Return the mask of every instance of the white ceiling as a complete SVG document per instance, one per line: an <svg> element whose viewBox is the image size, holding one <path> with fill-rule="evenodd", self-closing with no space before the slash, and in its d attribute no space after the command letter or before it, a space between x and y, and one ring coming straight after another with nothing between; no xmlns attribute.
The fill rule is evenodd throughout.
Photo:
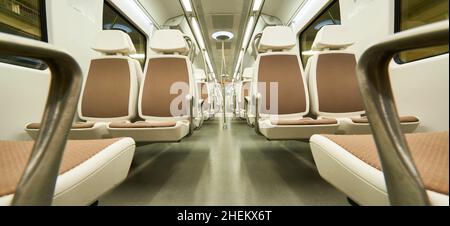
<svg viewBox="0 0 450 226"><path fill-rule="evenodd" d="M180 6L179 0L138 0L141 4L148 12L151 15L158 25L162 25L169 19L183 14L183 11L181 5Z"/></svg>
<svg viewBox="0 0 450 226"><path fill-rule="evenodd" d="M263 13L269 15L277 17L284 23L282 24L287 24L292 17L300 6L307 0L265 0L263 11Z"/></svg>
<svg viewBox="0 0 450 226"><path fill-rule="evenodd" d="M252 0L192 0L204 36L208 51L213 61L216 73L220 74L222 62L222 56L221 43L212 38L212 33L219 31L228 31L233 33L234 37L231 41L227 41L225 44L226 74L230 75L234 73L234 67L237 61L249 14L250 14L252 6Z"/></svg>
<svg viewBox="0 0 450 226"><path fill-rule="evenodd" d="M213 63L216 74L220 74L222 60L221 43L212 38L212 34L217 31L228 31L233 33L235 38L225 43L226 74L231 75L233 74L242 44L242 40L247 26L249 16L252 12L253 0L191 0L194 9L203 33L206 46ZM167 20L183 14L183 10L179 0L138 0L142 5L159 25L163 25ZM285 24L290 20L302 3L309 0L265 0L263 12L265 14L277 17Z"/></svg>

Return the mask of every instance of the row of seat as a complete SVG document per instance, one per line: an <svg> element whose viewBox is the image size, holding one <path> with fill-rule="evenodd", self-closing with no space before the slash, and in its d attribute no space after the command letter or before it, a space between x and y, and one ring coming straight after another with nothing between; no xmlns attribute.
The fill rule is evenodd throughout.
<svg viewBox="0 0 450 226"><path fill-rule="evenodd" d="M177 141L188 135L199 122L197 113L192 111L203 111L204 104L209 98L209 89L204 81L206 77L202 70L194 70L190 61L187 56L190 51L181 32L172 30L158 30L154 34L151 41L151 47L157 54L147 59L147 65L143 74L140 64L129 56L136 52L130 37L121 31L101 31L92 48L103 55L91 61L88 74L85 79L78 108L79 118L85 122L75 122L68 138L81 141L71 140L67 143L55 189L53 205L90 205L102 195L121 183L126 177L131 165L136 146L135 142L156 142ZM33 142L0 141L0 175L4 176L0 183L0 205L7 205L11 204L18 183L31 153ZM26 125L26 131L36 140L41 126L38 122ZM129 137L127 138L105 139L112 137ZM201 91L196 90L199 83ZM197 76L198 82L194 77L194 71ZM177 98L181 99L177 102L172 102ZM191 101L183 101L189 97Z"/></svg>
<svg viewBox="0 0 450 226"><path fill-rule="evenodd" d="M207 77L205 71L198 68L195 72L196 77L197 81L197 87L199 98L201 101L200 106L202 117L202 121L211 119L214 115L213 110L213 105L212 100L213 102L212 94L212 88L210 84L207 80ZM204 123L200 123L201 126Z"/></svg>
<svg viewBox="0 0 450 226"><path fill-rule="evenodd" d="M320 174L324 179L341 191L358 204L363 205L389 205L390 202L382 165L377 150L373 135L315 135L309 140L313 156ZM328 86L335 86L342 90L349 90L358 88L356 82L350 83L345 83L338 79L328 77L331 81L326 80L328 75L333 74L335 70L344 71L339 78L354 72L355 65L354 54L350 51L337 51L332 49L351 45L345 38L347 34L343 26L326 26L319 32L314 45L320 52L315 54L309 61L307 67L313 102L316 102L314 112L319 113L325 109L334 105L330 102L338 101L341 107L360 102L355 100L355 96L326 90ZM410 149L412 158L416 166L432 205L449 206L449 132L444 132L437 132L406 134L406 140ZM404 132L412 132L418 125L416 117L402 117L402 128ZM350 128L345 128L354 133L361 132L357 127L355 131ZM367 119L363 118L353 122L358 123L359 121L367 123ZM322 108L323 101L327 106ZM342 100L351 101L346 103Z"/></svg>
<svg viewBox="0 0 450 226"><path fill-rule="evenodd" d="M104 55L91 61L89 72L85 79L78 109L80 119L86 122L75 122L68 138L80 141L71 140L67 143L55 189L53 205L88 205L93 203L103 194L115 187L125 179L130 168L136 146L135 142L154 142L177 141L189 134L194 123L197 128L200 120L192 120L190 112L207 110L204 103L208 103L209 90L204 71L193 69L187 56L189 51L181 31L161 30L154 33L150 46L158 54L148 59L144 75L138 62L129 56L136 52L129 36L121 31L101 31L92 48ZM34 142L0 141L0 175L4 176L0 183L0 205L7 205L11 204L18 183L27 163ZM41 125L37 123L27 124L26 130L33 138L37 138ZM171 112L171 104L176 97L182 99L192 97L191 101L180 101L175 107L179 114ZM125 138L105 139L112 137L129 137ZM197 76L198 82L194 77L194 72ZM199 103L198 110L194 104ZM179 83L179 87L172 86Z"/></svg>
<svg viewBox="0 0 450 226"><path fill-rule="evenodd" d="M259 47L260 55L254 68L245 69L243 78L247 78L241 83L241 109L239 113L258 128L269 139L309 139L314 159L321 176L360 205L389 205L389 199L381 164L372 135L354 135L356 134L371 134L370 126L365 114L356 76L356 58L354 53L346 49L353 44L346 39L348 33L342 25L324 26L319 32L312 46L313 50L307 64L305 73L303 73L299 56L294 52L289 52L295 45L294 35L289 27L269 27L264 30ZM449 178L448 165L449 153L448 132L406 134L407 140L430 199L433 205L449 206ZM416 116L401 117L403 132L413 132L421 122ZM278 112L271 112L272 103L265 103L271 99L272 91L278 91ZM268 88L270 83L278 83L278 90ZM255 103L259 94L261 105ZM351 135L331 135L335 133ZM309 115L317 119L307 118ZM252 123L251 118L257 118ZM247 106L243 104L246 100Z"/></svg>
<svg viewBox="0 0 450 226"><path fill-rule="evenodd" d="M208 97L208 89L204 95L200 95L195 75L202 72L194 69L188 56L190 50L183 34L177 30L157 30L152 36L150 48L157 53L147 59L146 66L143 73L140 65L137 60L131 58L130 55L136 53L135 48L129 36L121 31L115 30L111 31L102 31L97 38L93 48L104 55L92 60L84 84L78 110L80 119L84 121L75 123L69 135L69 139L98 139L120 137L130 137L139 142L177 142L192 133L194 129L199 127L202 120L204 98ZM39 123L31 123L26 126L26 130L31 137L36 138L40 127Z"/></svg>
<svg viewBox="0 0 450 226"><path fill-rule="evenodd" d="M246 102L248 111L242 111L251 123L256 126L258 131L271 140L295 140L308 139L315 134L367 134L371 133L369 122L364 116L365 112L362 98L358 86L356 74L356 67L357 61L354 53L346 49L354 44L346 38L348 34L344 27L340 25L332 26L324 26L318 33L312 47L313 55L309 60L304 73L299 54L293 49L296 45L295 35L290 27L282 26L268 27L264 29L259 45L259 54L254 68L246 70L244 74L253 73L253 78L242 83L240 99L241 103ZM403 131L407 133L413 132L420 125L420 120L414 116L401 117ZM245 95L250 92L249 96Z"/></svg>
<svg viewBox="0 0 450 226"><path fill-rule="evenodd" d="M136 144L132 138L118 138L114 139L71 141L67 142L55 187L53 199L53 205L89 205L95 202L101 196L120 184L127 176L135 151ZM138 75L142 74L139 63L125 55L134 52L131 40L122 35L116 35L117 32L107 32L101 33L108 38L100 38L94 45L95 49L108 55L93 60L91 64L90 75L84 87L83 103L80 107L81 115L87 119L92 118L99 119L84 123L78 123L73 126L81 130L88 129L93 130L100 127L100 123L107 122L109 118L117 118L117 120L124 120L135 114L138 80ZM35 141L0 141L0 206L11 205L19 182L30 160L31 152ZM25 45L51 49L50 45L43 45L37 41L24 39L0 34L0 39L18 43ZM36 138L40 124L27 125L31 134ZM111 106L110 101L102 102L110 97L118 106L117 110ZM113 90L104 94L103 90ZM63 67L77 65L59 65ZM31 132L35 127L36 131ZM112 108L113 112L109 112Z"/></svg>
<svg viewBox="0 0 450 226"><path fill-rule="evenodd" d="M372 135L314 135L311 139L310 143L313 156L320 174L324 179L341 191L354 201L360 205L376 206L381 205L390 205L389 200L388 193L381 163L378 156L377 148ZM449 206L449 132L418 133L405 135L413 158L426 189L432 205L443 206Z"/></svg>

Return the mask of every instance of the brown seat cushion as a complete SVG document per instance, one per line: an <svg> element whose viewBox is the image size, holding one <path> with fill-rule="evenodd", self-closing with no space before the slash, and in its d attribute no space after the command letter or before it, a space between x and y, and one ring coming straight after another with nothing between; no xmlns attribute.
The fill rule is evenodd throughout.
<svg viewBox="0 0 450 226"><path fill-rule="evenodd" d="M164 122L156 121L150 121L145 122L141 122L131 123L125 122L111 123L109 127L111 128L118 129L135 129L154 128L160 128L175 127L177 123L178 122L172 121L162 121Z"/></svg>
<svg viewBox="0 0 450 226"><path fill-rule="evenodd" d="M424 183L427 189L433 191L443 194L449 194L449 132L438 132L436 133L410 134L406 135L409 146L414 160L420 173ZM373 167L379 170L382 170L381 163L379 160L376 146L372 136L370 135L342 136L330 135L326 135L326 137L345 149L352 154Z"/></svg>
<svg viewBox="0 0 450 226"><path fill-rule="evenodd" d="M297 119L287 119L271 120L271 124L274 125L280 125L278 126L287 125L331 125L338 124L338 121L335 119L319 119L315 120L311 118L299 118Z"/></svg>
<svg viewBox="0 0 450 226"><path fill-rule="evenodd" d="M188 103L185 101L180 101L178 108L179 109L184 111L179 115L173 115L171 109L171 105L173 101L177 101L177 99L181 94L185 95L189 93L178 93L182 90L176 90L175 94L171 92L172 88L177 88L181 89L186 88L189 92L189 69L187 60L183 58L173 57L164 57L162 58L153 58L148 61L147 70L144 78L142 96L140 104L143 116L164 117L173 117L185 115L189 115L188 110ZM180 87L172 86L179 83Z"/></svg>
<svg viewBox="0 0 450 226"><path fill-rule="evenodd" d="M302 113L307 111L307 100L306 91L307 87L305 87L303 73L300 66L298 56L290 54L282 55L276 54L278 55L269 55L261 56L258 68L258 91L261 95L260 108L260 114L276 114L281 115ZM272 93L271 85L276 84L278 85L278 93ZM276 106L271 106L272 97L278 97Z"/></svg>
<svg viewBox="0 0 450 226"><path fill-rule="evenodd" d="M130 113L129 110L132 80L130 65L134 65L128 59L116 58L107 58L105 59L95 59L91 61L82 96L81 103L81 112L83 117L96 118L113 118L128 117Z"/></svg>
<svg viewBox="0 0 450 226"><path fill-rule="evenodd" d="M338 113L359 112L364 111L363 99L359 88L356 71L357 61L355 54L347 53L323 53L318 56L317 61L317 68L310 69L316 71L317 96L319 111L325 113Z"/></svg>
<svg viewBox="0 0 450 226"><path fill-rule="evenodd" d="M0 141L0 197L3 196L13 194L27 164L29 160L34 142L6 141ZM74 141L68 141L64 154L63 160L60 169L60 175L61 175L73 169L84 162L88 160L112 144L120 140L121 139L111 139L107 140Z"/></svg>
<svg viewBox="0 0 450 226"><path fill-rule="evenodd" d="M72 126L72 129L89 129L94 127L95 123L79 122L78 123L74 123ZM27 126L27 129L33 129L37 130L41 128L41 123L32 123Z"/></svg>
<svg viewBox="0 0 450 226"><path fill-rule="evenodd" d="M401 123L416 123L421 121L416 117L414 116L401 116L400 119ZM366 117L363 117L359 118L352 118L353 123L362 124L368 124L369 122L368 118Z"/></svg>

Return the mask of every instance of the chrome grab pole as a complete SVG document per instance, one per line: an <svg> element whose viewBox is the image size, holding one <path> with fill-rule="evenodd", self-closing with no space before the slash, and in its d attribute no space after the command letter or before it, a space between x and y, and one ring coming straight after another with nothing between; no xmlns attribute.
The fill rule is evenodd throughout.
<svg viewBox="0 0 450 226"><path fill-rule="evenodd" d="M42 126L38 138L33 147L31 156L19 183L13 200L12 205L51 205L61 162L68 135L75 113L81 90L82 82L82 73L79 65L69 54L64 51L60 50L49 44L11 35L0 33L0 53L10 55L35 58L43 61L48 65L51 72L51 82L47 102L42 121Z"/></svg>
<svg viewBox="0 0 450 226"><path fill-rule="evenodd" d="M377 146L379 155L384 173L391 205L431 205L430 201L427 195L426 190L411 155L407 142L401 130L399 116L396 106L389 76L389 65L395 55L403 51L448 44L449 33L448 35L449 21L445 21L402 32L394 35L381 41L367 49L361 58L358 64L358 78L368 116Z"/></svg>
<svg viewBox="0 0 450 226"><path fill-rule="evenodd" d="M259 119L260 121L260 112L261 98L262 98L260 93L257 93L257 94L254 99L255 99L255 131L258 135L262 135L261 131L260 130Z"/></svg>
<svg viewBox="0 0 450 226"><path fill-rule="evenodd" d="M226 100L227 96L226 84L227 86L225 79L226 81L226 75L222 75L222 82L223 90L222 88L223 96L222 94L223 108L223 120L224 126L223 124L223 129L227 129L228 128L227 121L227 102Z"/></svg>
<svg viewBox="0 0 450 226"><path fill-rule="evenodd" d="M261 40L263 34L261 33L257 33L259 34L256 34L252 42L253 46L253 54L254 52L253 57L256 59L258 56L258 52L259 44Z"/></svg>
<svg viewBox="0 0 450 226"><path fill-rule="evenodd" d="M194 132L195 128L195 121L194 108L195 100L194 102L194 97L190 95L187 95L186 100L189 105L189 132L187 136L188 137L192 136Z"/></svg>

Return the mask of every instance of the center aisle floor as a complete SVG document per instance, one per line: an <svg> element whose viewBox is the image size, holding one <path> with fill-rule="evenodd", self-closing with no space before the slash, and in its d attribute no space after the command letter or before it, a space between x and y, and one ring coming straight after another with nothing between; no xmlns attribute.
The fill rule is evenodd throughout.
<svg viewBox="0 0 450 226"><path fill-rule="evenodd" d="M332 205L349 205L344 195L322 179L314 165L311 152L307 143L295 141L289 142L272 142L257 134L242 121L232 120L227 130L223 130L220 119L208 122L191 137L184 140L180 143L170 144L152 144L137 149L129 176L124 183L108 194L100 199L99 205L136 205L169 206L177 205L188 206L201 206L205 205L232 206L240 205L261 206L269 206Z"/></svg>

